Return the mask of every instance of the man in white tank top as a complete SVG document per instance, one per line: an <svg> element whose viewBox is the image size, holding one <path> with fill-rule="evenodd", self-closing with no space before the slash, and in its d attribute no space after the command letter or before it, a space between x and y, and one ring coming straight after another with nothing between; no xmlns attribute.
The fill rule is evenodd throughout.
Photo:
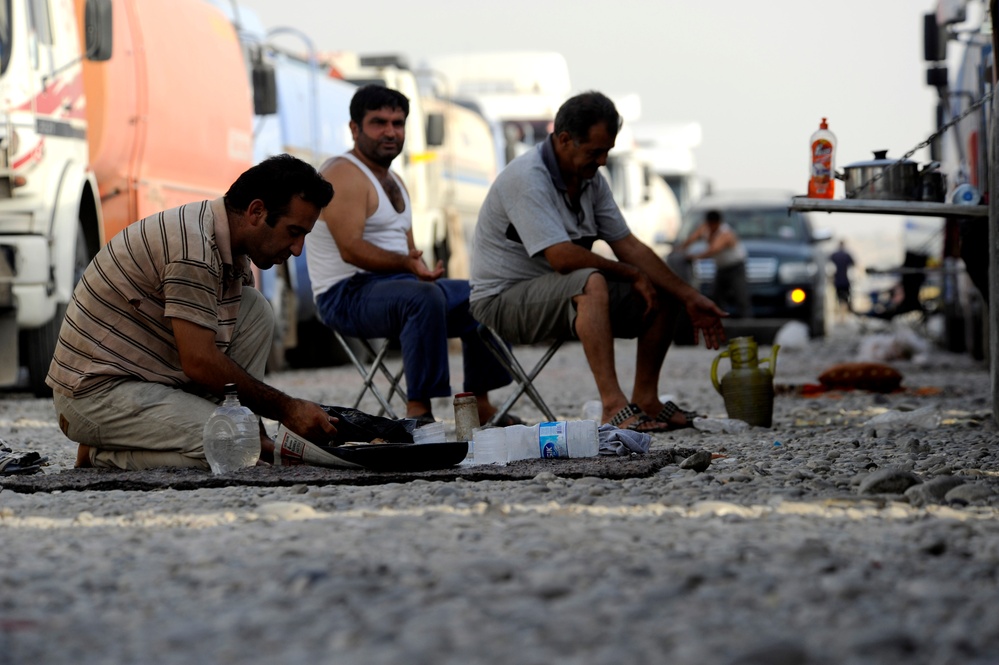
<svg viewBox="0 0 999 665"><path fill-rule="evenodd" d="M413 243L411 202L402 179L389 168L403 148L409 100L397 91L371 84L358 89L351 102L350 111L354 149L322 165L321 173L335 188L334 202L325 208L313 234L307 240L308 269L319 314L324 323L348 336L366 338L399 338L402 349L407 391L407 417L432 422L431 398L451 395L448 359L448 337L461 337L464 363L464 391L476 394L480 422L485 423L496 411L488 399L488 391L509 384L511 379L477 335L477 323L468 312L470 288L466 280L444 279L442 263L430 269ZM503 424L513 424L517 420L510 416Z"/></svg>
<svg viewBox="0 0 999 665"><path fill-rule="evenodd" d="M705 215L705 221L682 243L681 250L685 250L689 245L698 240L706 240L707 246L705 251L686 257L690 260L713 258L716 265L714 288L712 299L722 308L732 312L736 317L746 318L751 316L746 267L747 252L733 228L722 220L722 214L716 210L709 210Z"/></svg>

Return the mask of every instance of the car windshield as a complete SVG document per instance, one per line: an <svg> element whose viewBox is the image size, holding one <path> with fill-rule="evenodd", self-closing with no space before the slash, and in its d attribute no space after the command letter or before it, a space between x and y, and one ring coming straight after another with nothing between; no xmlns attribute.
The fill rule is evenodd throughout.
<svg viewBox="0 0 999 665"><path fill-rule="evenodd" d="M758 207L728 208L720 209L723 221L731 226L742 240L756 239L783 240L791 242L805 242L809 240L803 221L798 213L789 213L786 207L763 208ZM684 217L678 237L683 240L703 221L707 208L700 208L689 211Z"/></svg>

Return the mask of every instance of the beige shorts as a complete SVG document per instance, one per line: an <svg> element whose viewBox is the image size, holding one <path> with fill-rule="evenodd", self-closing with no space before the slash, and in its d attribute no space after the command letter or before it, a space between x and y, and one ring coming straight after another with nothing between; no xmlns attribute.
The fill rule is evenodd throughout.
<svg viewBox="0 0 999 665"><path fill-rule="evenodd" d="M576 308L572 298L583 293L585 285L591 274L599 270L585 267L567 274L554 273L518 283L499 295L471 303L471 313L476 320L492 328L506 341L513 344L533 344L552 339L575 339ZM647 323L644 318L645 302L633 289L630 282L606 275L609 290L612 328L614 336L621 338L636 338L646 329Z"/></svg>

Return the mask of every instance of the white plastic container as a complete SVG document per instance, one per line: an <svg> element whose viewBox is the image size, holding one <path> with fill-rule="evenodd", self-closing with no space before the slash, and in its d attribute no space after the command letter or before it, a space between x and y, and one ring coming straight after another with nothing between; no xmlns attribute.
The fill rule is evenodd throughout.
<svg viewBox="0 0 999 665"><path fill-rule="evenodd" d="M441 443L446 441L445 425L442 421L437 421L417 428L412 433L413 439L415 444L434 443Z"/></svg>
<svg viewBox="0 0 999 665"><path fill-rule="evenodd" d="M235 384L226 384L224 401L216 409L207 422L203 432L203 442L206 458L214 475L229 473L242 468L256 465L260 452L260 432L258 417L248 408L239 403Z"/></svg>
<svg viewBox="0 0 999 665"><path fill-rule="evenodd" d="M544 422L534 426L514 425L502 429L506 435L508 461L537 458L576 458L597 456L599 452L598 426L595 420L583 420L579 421L566 421Z"/></svg>

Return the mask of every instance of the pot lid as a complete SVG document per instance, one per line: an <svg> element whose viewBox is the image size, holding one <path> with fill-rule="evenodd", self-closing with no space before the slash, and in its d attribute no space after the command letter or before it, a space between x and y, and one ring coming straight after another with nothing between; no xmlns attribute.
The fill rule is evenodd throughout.
<svg viewBox="0 0 999 665"><path fill-rule="evenodd" d="M882 167L884 167L899 163L899 160L893 159L887 157L887 150L878 150L873 152L875 159L866 161L853 163L844 168ZM900 162L903 165L911 164L916 166L916 162L907 159Z"/></svg>

